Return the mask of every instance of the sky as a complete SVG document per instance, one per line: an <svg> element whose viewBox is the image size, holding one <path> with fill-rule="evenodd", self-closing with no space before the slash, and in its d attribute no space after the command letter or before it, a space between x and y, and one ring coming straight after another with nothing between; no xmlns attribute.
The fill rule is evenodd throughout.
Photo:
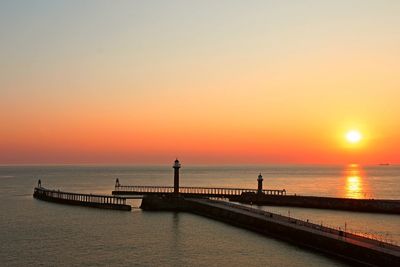
<svg viewBox="0 0 400 267"><path fill-rule="evenodd" d="M363 164L400 163L400 1L339 0L335 1L105 1L98 0L74 1L39 1L2 0L0 6L0 164L61 164L88 163L147 164L170 163L177 157L186 164L274 164L278 163L333 164L359 163ZM358 130L362 136L361 142L349 144L344 137L349 130Z"/></svg>

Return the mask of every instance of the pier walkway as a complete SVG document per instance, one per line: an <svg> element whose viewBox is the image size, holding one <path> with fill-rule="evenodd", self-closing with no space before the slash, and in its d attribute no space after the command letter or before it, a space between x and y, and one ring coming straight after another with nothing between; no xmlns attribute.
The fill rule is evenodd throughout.
<svg viewBox="0 0 400 267"><path fill-rule="evenodd" d="M179 194L188 197L215 197L228 198L234 196L239 196L246 192L251 193L249 192L257 193L257 189L235 188L222 188L200 187L179 187ZM170 186L149 186L123 185L115 184L115 190L111 192L114 195L123 195L129 198L129 195L133 195L140 196L156 194L174 194L174 187ZM266 189L261 191L266 195L270 195L281 196L286 195L286 190L272 190Z"/></svg>
<svg viewBox="0 0 400 267"><path fill-rule="evenodd" d="M400 247L396 245L379 240L339 230L329 227L282 215L245 206L229 202L205 199L190 199L189 201L200 203L203 205L208 205L224 209L229 209L236 212L257 216L266 220L270 220L301 229L314 232L315 233L322 233L336 239L371 248L382 250L388 250L400 257Z"/></svg>
<svg viewBox="0 0 400 267"><path fill-rule="evenodd" d="M126 198L121 197L117 196L112 196L92 194L86 194L67 192L56 190L47 189L43 187L39 186L34 188L34 198L46 201L59 203L64 204L76 205L93 207L107 209L111 209L131 211L131 206L126 204Z"/></svg>

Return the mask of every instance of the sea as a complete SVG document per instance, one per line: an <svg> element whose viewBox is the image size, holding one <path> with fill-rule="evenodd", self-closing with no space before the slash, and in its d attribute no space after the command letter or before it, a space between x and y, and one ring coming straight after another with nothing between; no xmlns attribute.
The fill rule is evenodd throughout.
<svg viewBox="0 0 400 267"><path fill-rule="evenodd" d="M117 177L122 185L173 185L173 165L145 166L68 165L56 166L12 166L0 165L0 266L7 266L344 266L348 264L331 257L230 225L188 213L160 212L141 211L140 200L128 200L134 209L129 212L63 205L36 200L31 196L39 178L43 187L73 192L111 194ZM257 175L263 174L265 189L285 189L287 194L375 199L400 199L400 165L374 166L346 165L342 166L272 165L245 165L225 166L188 165L182 164L180 180L181 186L257 188ZM261 209L365 235L400 245L400 215L393 215L286 207L252 206Z"/></svg>

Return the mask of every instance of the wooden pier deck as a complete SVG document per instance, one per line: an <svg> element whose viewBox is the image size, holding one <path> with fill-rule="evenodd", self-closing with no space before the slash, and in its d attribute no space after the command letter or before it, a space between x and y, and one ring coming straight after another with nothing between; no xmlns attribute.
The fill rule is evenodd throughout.
<svg viewBox="0 0 400 267"><path fill-rule="evenodd" d="M117 196L112 196L92 194L86 194L67 192L56 190L47 189L43 187L35 187L33 197L37 199L52 202L64 204L92 207L105 209L109 209L129 211L131 210L131 206L126 204L126 198Z"/></svg>

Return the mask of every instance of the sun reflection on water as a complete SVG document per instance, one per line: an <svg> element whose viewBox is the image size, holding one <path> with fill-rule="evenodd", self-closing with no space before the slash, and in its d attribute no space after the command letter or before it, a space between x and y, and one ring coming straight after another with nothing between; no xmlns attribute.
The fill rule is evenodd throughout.
<svg viewBox="0 0 400 267"><path fill-rule="evenodd" d="M355 164L349 164L345 169L345 180L344 193L344 197L349 198L366 198L365 188L363 176L363 171L361 167L359 165Z"/></svg>

